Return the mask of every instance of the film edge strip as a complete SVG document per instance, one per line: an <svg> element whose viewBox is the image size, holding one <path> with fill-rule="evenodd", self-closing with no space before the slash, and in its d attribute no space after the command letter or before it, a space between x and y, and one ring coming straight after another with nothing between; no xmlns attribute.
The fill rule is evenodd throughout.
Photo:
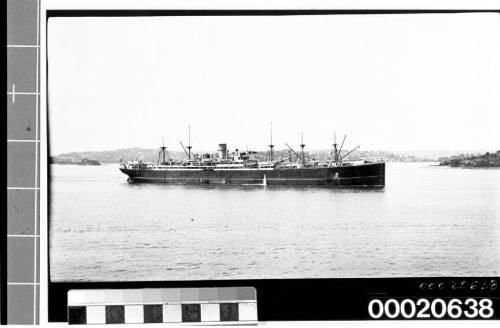
<svg viewBox="0 0 500 328"><path fill-rule="evenodd" d="M257 325L257 301L255 287L226 287L224 288L168 288L146 289L70 290L68 294L68 308L67 317L69 325L82 324L135 324L158 323L216 325Z"/></svg>
<svg viewBox="0 0 500 328"><path fill-rule="evenodd" d="M5 293L6 299L1 301L6 308L2 311L2 323L13 324L37 324L39 316L39 273L38 269L39 257L39 162L39 106L40 96L39 83L40 37L40 0L8 0L7 5L7 111L8 118L7 135L8 172L7 177L7 196L8 202L6 235L7 251L5 260L7 265ZM20 227L19 218L13 214L12 207L29 223L30 228ZM24 159L29 165L15 165L18 159Z"/></svg>

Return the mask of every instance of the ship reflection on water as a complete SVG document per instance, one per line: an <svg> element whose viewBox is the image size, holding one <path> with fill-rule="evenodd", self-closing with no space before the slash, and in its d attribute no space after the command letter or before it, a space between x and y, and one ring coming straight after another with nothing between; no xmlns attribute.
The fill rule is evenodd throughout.
<svg viewBox="0 0 500 328"><path fill-rule="evenodd" d="M304 185L273 185L251 184L233 185L235 184L199 184L195 185L185 184L161 184L131 183L124 181L120 184L125 187L137 190L155 189L160 191L163 190L174 190L178 189L189 190L209 190L227 192L233 191L250 192L268 192L291 191L297 191L314 193L315 192L344 193L382 193L386 190L382 187L376 186L352 186L341 188L331 188L330 186L318 185L314 186Z"/></svg>

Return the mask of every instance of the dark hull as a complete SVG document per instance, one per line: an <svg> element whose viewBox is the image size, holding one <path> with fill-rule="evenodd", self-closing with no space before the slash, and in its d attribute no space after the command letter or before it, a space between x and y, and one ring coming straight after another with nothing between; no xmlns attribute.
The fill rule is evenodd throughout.
<svg viewBox="0 0 500 328"><path fill-rule="evenodd" d="M212 170L194 171L184 170L180 171L168 170L136 169L119 168L122 172L129 176L129 182L167 183L170 184L212 184L247 185L300 185L346 187L383 187L385 184L385 163L370 163L361 165L336 167L311 167L296 169L291 168L270 170L230 170L220 171Z"/></svg>

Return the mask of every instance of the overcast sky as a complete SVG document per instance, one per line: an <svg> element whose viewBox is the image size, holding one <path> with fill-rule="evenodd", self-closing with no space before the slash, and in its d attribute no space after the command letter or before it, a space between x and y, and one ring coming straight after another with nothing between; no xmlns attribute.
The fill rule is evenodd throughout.
<svg viewBox="0 0 500 328"><path fill-rule="evenodd" d="M307 149L329 149L335 128L338 136L348 134L347 145L360 145L363 150L447 150L500 149L500 16L495 14L420 15L301 16L279 17L196 17L50 18L48 29L49 95L49 128L52 153L137 147L153 148L161 145L162 136L171 150L180 150L179 140L187 142L188 124L191 125L193 150L215 150L218 143L225 142L232 148L265 149L269 143L269 124L273 123L273 140L279 149L287 142L297 148L302 130Z"/></svg>

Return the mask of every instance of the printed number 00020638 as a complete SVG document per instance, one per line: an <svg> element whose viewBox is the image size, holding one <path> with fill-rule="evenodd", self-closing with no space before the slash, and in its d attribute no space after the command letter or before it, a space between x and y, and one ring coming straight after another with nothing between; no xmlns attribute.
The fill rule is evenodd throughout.
<svg viewBox="0 0 500 328"><path fill-rule="evenodd" d="M381 300L377 299L372 299L368 305L368 310L370 317L374 319L385 318L393 319L397 318L412 319L441 319L446 317L453 319L463 318L474 319L488 319L494 316L493 302L491 299L485 298L478 300L473 298L469 298L464 301L460 299L454 298L447 301L437 298L431 301L427 299L421 298L416 301L409 299L398 300L394 299Z"/></svg>

